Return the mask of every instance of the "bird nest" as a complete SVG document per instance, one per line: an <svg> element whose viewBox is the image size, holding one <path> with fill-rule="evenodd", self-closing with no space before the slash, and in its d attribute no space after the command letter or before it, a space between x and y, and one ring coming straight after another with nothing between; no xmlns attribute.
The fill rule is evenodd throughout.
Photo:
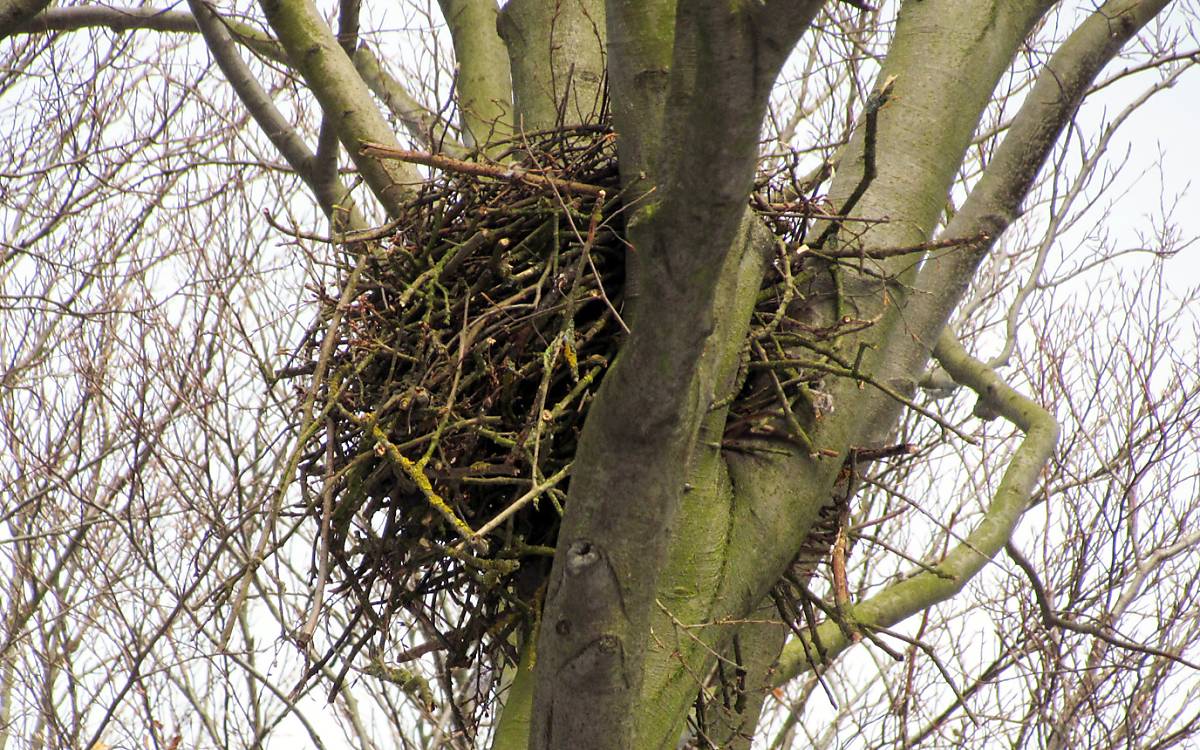
<svg viewBox="0 0 1200 750"><path fill-rule="evenodd" d="M343 630L325 658L338 654L347 665L361 648L401 636L391 628L397 612L421 631L407 651L388 650L386 662L393 665L432 651L444 652L451 666L506 650L512 632L535 610L567 498L571 463L589 404L626 331L620 315L624 277L624 219L613 135L603 127L583 127L527 136L508 153L489 161L461 162L425 155L435 174L380 239L353 247L343 287L322 299L321 324L302 351L315 409L300 467L308 497L301 510L319 525L317 552L322 581L352 604ZM791 294L792 254L783 251L763 284L750 359L783 355L773 338ZM745 388L730 422L746 427L754 415L771 414L796 425L791 403L812 382L807 375L794 373ZM769 203L766 183L757 201L784 240L798 244L809 216ZM405 677L375 656L378 674L403 683Z"/></svg>

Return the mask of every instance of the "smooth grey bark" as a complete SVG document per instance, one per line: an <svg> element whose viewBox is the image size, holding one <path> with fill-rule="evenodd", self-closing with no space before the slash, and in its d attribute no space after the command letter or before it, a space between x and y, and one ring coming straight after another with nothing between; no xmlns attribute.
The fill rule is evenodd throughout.
<svg viewBox="0 0 1200 750"><path fill-rule="evenodd" d="M1144 26L1170 4L1171 0L1111 0L1089 16L1064 42L1045 65L984 172L942 235L949 237L966 237L986 233L988 241L933 257L924 265L916 285L918 289L905 313L915 330L936 332L925 348L909 347L908 354L920 360L907 365L912 371L923 365L936 342L936 333L946 324L957 300L963 297L980 262L994 246L1005 229L1020 215L1021 205L1062 132L1074 116L1087 91L1099 73Z"/></svg>
<svg viewBox="0 0 1200 750"><path fill-rule="evenodd" d="M467 146L478 146L508 138L512 131L512 88L506 49L497 32L498 9L495 0L438 0L450 31L455 51L457 101L463 138Z"/></svg>
<svg viewBox="0 0 1200 750"><path fill-rule="evenodd" d="M864 240L872 247L901 245L928 239L983 108L1019 45L1050 3L1044 2L925 2L904 4L896 34L880 80L896 75L892 100L880 111L876 167L879 174L854 212L865 217L888 215L893 222L875 228ZM765 443L761 454L725 452L730 487L728 510L700 507L701 518L688 518L693 534L677 534L672 545L708 544L722 544L726 552L718 569L695 585L713 593L690 604L680 597L674 614L687 625L740 618L756 608L806 538L821 509L831 501L831 490L849 445L868 445L879 425L893 425L901 406L869 385L863 389L852 379L831 379L837 411L826 416L812 436L816 447L834 452L837 457L817 457L783 440ZM683 714L695 693L694 674L706 674L712 651L726 647L730 629L698 628L691 631L701 642L683 642L677 651L655 650L648 659L643 709L663 716ZM904 299L902 291L871 278L843 277L843 283L863 294L853 312L864 319L885 312L878 324L844 343L852 362L857 345L880 346L890 337L909 337L902 318L885 315ZM863 170L861 131L848 147L832 192L835 205L857 185ZM672 552L662 580L687 580L690 562L685 550ZM894 375L872 362L869 374L891 379ZM896 274L898 264L877 266L879 272ZM659 617L655 629L671 626ZM919 372L908 372L905 379L914 380Z"/></svg>
<svg viewBox="0 0 1200 750"><path fill-rule="evenodd" d="M397 215L421 179L411 164L374 158L360 153L363 142L373 142L398 148L395 135L377 107L366 84L310 0L261 0L260 5L293 66L304 79L371 191L390 215Z"/></svg>
<svg viewBox="0 0 1200 750"><path fill-rule="evenodd" d="M23 29L34 17L50 5L52 0L0 0L0 40Z"/></svg>
<svg viewBox="0 0 1200 750"><path fill-rule="evenodd" d="M603 0L511 0L500 12L497 29L508 50L515 111L514 128L528 132L552 128L558 123L568 125L595 122L602 103L605 66L605 13Z"/></svg>
<svg viewBox="0 0 1200 750"><path fill-rule="evenodd" d="M937 341L938 356L956 381L977 390L993 408L1030 434L1030 441L1012 461L1002 490L993 501L992 525L1014 523L1027 500L1031 480L1041 466L1057 431L1052 419L1031 402L1012 391L992 372L968 355L943 326L955 304L965 290L978 261L1016 214L1036 175L1049 156L1061 130L1069 122L1089 84L1125 43L1168 4L1169 0L1113 0L1092 14L1053 55L1013 122L1006 137L960 211L945 230L946 236L961 237L988 231L992 240L982 249L950 253L926 265L916 285L927 292L913 295L905 311L908 335L894 337L882 347L882 361L899 362L909 373L921 370L930 353L929 337ZM957 586L942 586L918 576L882 593L855 609L862 621L888 626L956 592L966 580L959 580ZM807 668L803 645L795 641L784 650L780 680L788 680ZM976 559L970 550L959 550L942 563L961 577L969 577ZM834 655L848 644L834 628L825 628L821 634ZM972 536L972 547L995 553L1003 545ZM988 530L985 524L976 532L982 534Z"/></svg>
<svg viewBox="0 0 1200 750"><path fill-rule="evenodd" d="M671 135L664 132L663 119L668 93L674 45L675 0L617 0L608 3L607 18L609 60L607 69L611 89L622 93L611 101L611 109L618 136L618 149L624 184L628 190L639 180L645 183L645 189L657 183L655 160L662 140Z"/></svg>
<svg viewBox="0 0 1200 750"><path fill-rule="evenodd" d="M550 580L539 642L531 747L538 748L625 748L645 745L645 738L635 737L635 720L659 571L673 531L701 421L715 400L715 367L703 367L718 309L728 302L716 296L726 271L740 263L738 234L757 158L758 132L773 82L788 53L822 3L732 6L721 2L695 2L678 7L667 117L678 126L673 138L664 141L656 204L630 233L640 258L638 285L658 304L638 311L629 336L590 409L575 460L570 493ZM634 132L639 123L616 121L618 132Z"/></svg>
<svg viewBox="0 0 1200 750"><path fill-rule="evenodd" d="M608 50L609 55L607 71L610 90L621 94L612 98L610 106L617 142L623 189L628 198L630 237L635 244L642 244L638 227L658 203L647 198L658 182L657 171L664 131L664 115L671 79L670 74L674 49L676 0L611 0L607 5ZM626 279L624 284L625 316L630 320L636 319L638 303L644 297L641 288L640 253L628 253L626 257Z"/></svg>

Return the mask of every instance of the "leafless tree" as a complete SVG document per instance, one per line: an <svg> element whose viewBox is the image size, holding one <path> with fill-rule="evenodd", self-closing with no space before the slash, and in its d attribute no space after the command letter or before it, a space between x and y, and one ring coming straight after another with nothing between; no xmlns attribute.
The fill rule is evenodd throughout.
<svg viewBox="0 0 1200 750"><path fill-rule="evenodd" d="M1187 747L1198 733L1200 506L1200 326L1186 200L1162 181L1173 154L1154 164L1120 154L1132 120L1197 77L1196 8L1185 1L1111 0L1078 6L1046 0L773 1L455 0L373 8L358 1L117 6L0 0L0 305L0 747L396 747ZM510 391L527 416L496 406Z"/></svg>

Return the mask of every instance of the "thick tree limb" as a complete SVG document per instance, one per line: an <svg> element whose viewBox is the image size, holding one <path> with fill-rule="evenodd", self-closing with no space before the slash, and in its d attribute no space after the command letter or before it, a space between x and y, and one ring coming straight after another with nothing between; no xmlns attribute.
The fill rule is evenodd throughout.
<svg viewBox="0 0 1200 750"><path fill-rule="evenodd" d="M1046 64L984 172L943 234L948 237L986 234L987 239L960 252L931 259L917 281L918 289L936 290L937 294L915 294L905 314L911 330L927 342L934 341L967 288L980 262L1018 214L1020 206L1066 125L1070 122L1096 77L1130 39L1169 4L1171 0L1112 0L1090 15L1065 41ZM921 348L904 341L904 352L894 345L883 355L891 360L908 359L907 369L922 368L931 344Z"/></svg>
<svg viewBox="0 0 1200 750"><path fill-rule="evenodd" d="M498 6L494 0L438 0L450 31L456 56L456 89L461 128L468 146L480 145L510 137L512 132L512 87L506 48L497 31Z"/></svg>
<svg viewBox="0 0 1200 750"><path fill-rule="evenodd" d="M337 180L341 145L338 139L336 126L328 115L323 115L318 131L316 150L311 171L313 182L327 184L331 180ZM340 0L337 37L339 44L346 53L352 56L358 43L359 19L361 7L360 0Z"/></svg>
<svg viewBox="0 0 1200 750"><path fill-rule="evenodd" d="M866 216L891 216L891 223L876 226L860 240L868 247L903 247L926 243L977 121L996 83L1048 2L972 2L904 3L895 39L880 79L896 75L891 101L879 111L877 173L854 212ZM662 581L685 581L706 595L695 598L696 606L674 606L676 617L687 623L717 623L744 618L759 603L794 556L827 502L844 458L811 458L807 452L775 440L764 445L771 453L726 453L728 495L714 493L706 504L691 506L682 520L689 533L677 535ZM690 673L702 673L710 650L719 650L734 628L715 626L696 631L708 648L682 642L677 653L653 654L646 677L658 686L642 698L662 716L679 714L695 695ZM848 406L826 416L812 436L817 447L840 452L848 446L877 444L865 436L882 423L893 424L900 407L890 396L860 391L854 383L835 381L835 403ZM890 316L903 290L881 284L876 275L857 280L853 268L843 268L847 291L861 307L854 311L864 318L880 317L882 322L843 343L849 351L857 351L857 342L877 346L890 335L909 336ZM846 148L847 155L832 192L834 204L839 206L861 180L862 133ZM911 265L910 257L897 261L867 260L868 269L887 274ZM893 383L893 371L877 369L880 357L868 361L874 378L906 393L903 381ZM705 551L699 555L688 552L693 545Z"/></svg>
<svg viewBox="0 0 1200 750"><path fill-rule="evenodd" d="M367 86L319 13L311 0L260 0L268 20L292 63L321 105L372 192L390 214L396 215L421 179L414 169L402 163L378 160L360 153L360 143L368 141L399 147L393 132L377 108Z"/></svg>
<svg viewBox="0 0 1200 750"><path fill-rule="evenodd" d="M1121 46L1167 4L1164 0L1108 2L1079 27L1052 57L977 186L944 233L950 237L987 234L985 242L932 260L917 287L938 290L937 295L913 294L905 311L907 335L892 337L881 350L880 361L899 363L902 372L917 372L923 367L930 348L920 339L937 336L981 259L1013 217L1065 124L1069 122L1090 83ZM931 573L922 573L853 608L858 622L872 622L886 626L956 593L985 557L991 558L1008 540L1001 535L1019 518L1021 495L1029 487L1057 435L1057 426L1043 410L1013 392L979 361L968 357L956 340L943 331L935 354L955 381L990 394L980 399L1028 433L1005 475L986 521L938 567L960 578L954 585L935 583ZM795 641L786 648L779 682L784 682L805 669L804 644ZM828 623L818 632L823 644L835 653L848 645L835 623Z"/></svg>
<svg viewBox="0 0 1200 750"><path fill-rule="evenodd" d="M656 166L653 162L659 151L662 138L670 136L663 130L663 120L670 79L674 41L675 0L614 0L607 3L608 71L610 90L622 92L612 100L611 108L616 129L621 135L618 146L623 181L626 187L642 179L646 189L657 183Z"/></svg>
<svg viewBox="0 0 1200 750"><path fill-rule="evenodd" d="M675 28L675 52L665 116L676 126L673 138L663 141L657 206L631 234L641 260L636 273L639 286L658 307L636 310L631 332L589 412L574 465L568 510L561 529L540 637L531 747L614 748L658 746L660 726L650 727L655 737L636 736L634 727L658 577L686 487L701 422L715 398L716 372L731 342L711 340L717 312L733 299L732 284L718 300L723 279L736 278L744 244L738 240L757 156L758 132L776 74L821 3L788 4L787 12L716 2L695 2L679 7ZM747 319L731 329L743 335ZM635 133L638 123L628 123L625 132Z"/></svg>
<svg viewBox="0 0 1200 750"><path fill-rule="evenodd" d="M528 750L529 743L534 681L533 660L535 649L534 641L537 634L528 634L520 647L517 666L511 669L511 677L506 670L508 681L508 688L502 712L498 719L493 738L492 750Z"/></svg>
<svg viewBox="0 0 1200 750"><path fill-rule="evenodd" d="M735 514L735 495L721 447L730 401L723 397L739 388L742 346L764 273L776 249L776 238L755 216L748 213L744 220L736 266L723 273L724 288L718 290L717 298L726 302L717 313L702 367L713 372L714 403L702 420L687 477L688 490L682 498L674 533L659 580L656 601L672 614L670 618L656 605L650 626L657 636L647 657L638 718L637 735L645 747L672 747L683 729L686 702L694 699L697 687L691 674L706 674L713 650L722 647L711 629L694 629L688 638L679 634L679 622L689 627L701 622L715 610L725 614L717 600L718 582L740 552L730 547L728 534ZM737 627L725 626L722 635L731 635ZM696 661L680 658L695 653Z"/></svg>
<svg viewBox="0 0 1200 750"><path fill-rule="evenodd" d="M507 48L512 79L514 113L513 124L516 129L527 131L549 129L557 124L572 125L594 121L602 105L605 68L605 8L603 0L510 0L499 14L497 29Z"/></svg>
<svg viewBox="0 0 1200 750"><path fill-rule="evenodd" d="M51 0L0 0L0 40L23 29L28 22L50 5Z"/></svg>
<svg viewBox="0 0 1200 750"><path fill-rule="evenodd" d="M934 355L955 381L973 390L988 406L1021 429L1026 435L1012 457L983 519L971 534L934 566L938 572L921 571L849 609L848 617L861 628L889 627L912 615L955 595L1007 544L1057 443L1060 428L1050 413L1003 382L996 373L969 354L948 330L940 338ZM782 684L809 668L808 652L812 644L798 639L785 646L776 682ZM816 632L828 658L834 657L851 644L838 623L826 620Z"/></svg>

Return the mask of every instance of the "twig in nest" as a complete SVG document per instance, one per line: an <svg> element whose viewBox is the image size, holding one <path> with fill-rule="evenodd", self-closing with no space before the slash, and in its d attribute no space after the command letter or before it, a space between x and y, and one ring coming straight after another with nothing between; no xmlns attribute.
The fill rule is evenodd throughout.
<svg viewBox="0 0 1200 750"><path fill-rule="evenodd" d="M839 513L839 521L834 543L830 553L830 567L832 575L835 605L838 611L843 614L849 607L851 602L846 564L848 553L848 545L846 525L847 510ZM851 627L850 638L851 642L858 643L862 637L857 628Z"/></svg>
<svg viewBox="0 0 1200 750"><path fill-rule="evenodd" d="M369 419L359 419L351 415L347 415L362 426L367 428L376 442L377 448L381 455L386 455L393 463L397 464L417 487L429 503L451 526L460 537L467 541L473 542L474 532L466 522L462 520L436 492L424 472L422 462L414 462L403 456L379 426Z"/></svg>
<svg viewBox="0 0 1200 750"><path fill-rule="evenodd" d="M375 143L364 142L360 150L360 154L385 159L393 159L428 166L441 170L528 184L539 187L553 187L567 192L583 194L599 197L604 194L604 189L596 185L544 175L513 165L496 165L461 160L441 155L403 149L398 149Z"/></svg>
<svg viewBox="0 0 1200 750"><path fill-rule="evenodd" d="M854 461L869 462L892 457L913 455L920 450L912 443L902 443L888 446L870 447L852 447L849 452L847 462Z"/></svg>
<svg viewBox="0 0 1200 750"><path fill-rule="evenodd" d="M942 429L952 433L965 442L974 445L978 444L978 440L962 431L943 418L906 397L895 389L847 363L834 358L830 351L808 344L804 345L832 359L838 364L834 365L819 361L795 359L782 359L763 362L756 361L750 362L748 366L754 369L806 368L828 373L837 376L854 379L871 385L890 397L934 422Z"/></svg>
<svg viewBox="0 0 1200 750"><path fill-rule="evenodd" d="M839 707L836 698L824 678L824 672L829 664L828 656L819 638L815 614L809 601L802 596L799 600L803 608L803 615L796 605L796 598L790 594L782 582L771 589L770 595L786 625L797 638L805 653L805 657L812 668L815 677L830 703L835 708ZM808 628L807 633L799 622L803 619Z"/></svg>
<svg viewBox="0 0 1200 750"><path fill-rule="evenodd" d="M482 545L482 538L499 526L509 517L556 485L569 474L571 464L567 464L554 474L543 482L534 486L527 492L478 529L475 534ZM467 539L457 545L456 549L460 548L467 543Z"/></svg>

